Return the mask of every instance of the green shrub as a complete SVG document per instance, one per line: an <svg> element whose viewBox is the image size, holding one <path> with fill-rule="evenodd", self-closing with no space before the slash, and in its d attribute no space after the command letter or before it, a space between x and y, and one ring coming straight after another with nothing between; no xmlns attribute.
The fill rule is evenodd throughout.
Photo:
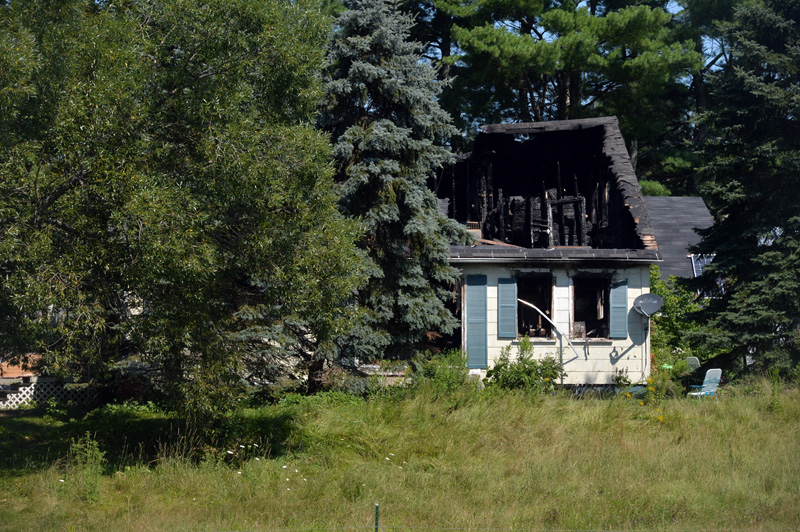
<svg viewBox="0 0 800 532"><path fill-rule="evenodd" d="M105 414L112 415L119 415L140 416L144 414L154 414L158 415L163 414L161 408L152 401L140 402L133 400L127 400L121 403L109 403L94 411L90 414L97 415L101 415Z"/></svg>
<svg viewBox="0 0 800 532"><path fill-rule="evenodd" d="M436 397L448 394L467 387L469 383L469 371L467 367L467 355L460 350L448 350L441 354L424 353L412 360L411 367L413 371L411 378L411 388L417 390L424 387L429 388Z"/></svg>
<svg viewBox="0 0 800 532"><path fill-rule="evenodd" d="M44 420L51 423L66 420L69 405L64 402L60 401L54 397L50 397L45 400L37 402L37 407L42 408L45 412Z"/></svg>
<svg viewBox="0 0 800 532"><path fill-rule="evenodd" d="M70 448L68 471L66 482L71 493L80 500L87 502L95 502L100 497L100 480L105 463L105 452L100 450L98 442L87 432L84 436L78 439L73 439Z"/></svg>
<svg viewBox="0 0 800 532"><path fill-rule="evenodd" d="M366 398L378 392L382 386L378 376L374 375L367 375L359 374L348 368L337 364L326 371L321 382L323 390L333 392L341 392L362 398Z"/></svg>
<svg viewBox="0 0 800 532"><path fill-rule="evenodd" d="M560 363L555 357L549 355L540 360L533 359L533 347L529 338L523 337L520 342L518 356L512 360L510 346L505 348L495 366L487 372L487 377L484 382L487 386L505 390L523 390L536 393L549 393L554 391L556 382L566 375Z"/></svg>
<svg viewBox="0 0 800 532"><path fill-rule="evenodd" d="M616 393L628 393L628 389L631 385L631 380L627 374L627 370L623 372L615 370L612 380L616 389Z"/></svg>
<svg viewBox="0 0 800 532"><path fill-rule="evenodd" d="M254 386L250 386L247 390L247 399L245 403L248 407L256 408L267 405L275 404L288 394L300 394L306 386L305 381L297 379L285 378L280 378L275 382L270 384Z"/></svg>

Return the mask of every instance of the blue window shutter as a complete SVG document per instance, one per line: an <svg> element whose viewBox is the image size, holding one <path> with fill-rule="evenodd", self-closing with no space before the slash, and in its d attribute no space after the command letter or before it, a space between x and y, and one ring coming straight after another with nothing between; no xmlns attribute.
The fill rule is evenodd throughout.
<svg viewBox="0 0 800 532"><path fill-rule="evenodd" d="M498 338L516 338L517 334L517 285L515 279L505 278L498 279Z"/></svg>
<svg viewBox="0 0 800 532"><path fill-rule="evenodd" d="M628 334L627 324L628 320L628 314L627 279L611 284L609 299L610 314L609 319L609 337L621 339L627 338Z"/></svg>
<svg viewBox="0 0 800 532"><path fill-rule="evenodd" d="M466 280L466 347L468 361L468 368L482 369L487 367L488 351L487 326L487 275L467 275Z"/></svg>

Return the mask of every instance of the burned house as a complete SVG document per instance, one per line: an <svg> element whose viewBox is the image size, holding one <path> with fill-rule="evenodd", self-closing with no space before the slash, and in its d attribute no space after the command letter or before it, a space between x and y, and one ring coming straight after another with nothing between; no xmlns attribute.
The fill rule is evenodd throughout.
<svg viewBox="0 0 800 532"><path fill-rule="evenodd" d="M649 265L661 260L654 235L616 117L537 123L487 125L475 140L473 151L444 172L435 186L442 208L451 217L465 224L476 239L475 245L451 247L451 263L463 272L459 309L462 324L461 343L467 353L469 368L479 371L492 366L506 346L515 346L524 335L531 339L537 356L552 355L563 359L568 384L607 384L620 372L635 382L650 374L648 318L632 309L636 297L649 291Z"/></svg>

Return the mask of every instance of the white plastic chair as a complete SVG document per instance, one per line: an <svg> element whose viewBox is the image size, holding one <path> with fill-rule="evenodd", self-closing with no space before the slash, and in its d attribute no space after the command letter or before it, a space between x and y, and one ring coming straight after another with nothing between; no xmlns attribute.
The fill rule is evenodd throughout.
<svg viewBox="0 0 800 532"><path fill-rule="evenodd" d="M691 357L686 357L685 361L686 360L689 372L693 372L700 367L700 363L698 358L697 357L689 356Z"/></svg>
<svg viewBox="0 0 800 532"><path fill-rule="evenodd" d="M702 385L694 385L691 387L698 390L690 392L689 391L688 396L696 396L700 402L702 396L713 396L717 398L716 392L718 388L721 375L721 369L714 368L716 369L709 369L707 372Z"/></svg>

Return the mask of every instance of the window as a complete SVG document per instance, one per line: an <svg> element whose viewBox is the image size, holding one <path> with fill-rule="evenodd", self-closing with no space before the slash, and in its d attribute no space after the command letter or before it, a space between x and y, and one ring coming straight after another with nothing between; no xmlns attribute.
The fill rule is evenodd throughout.
<svg viewBox="0 0 800 532"><path fill-rule="evenodd" d="M710 263L712 262L715 256L714 254L702 255L690 254L689 256L692 263L692 272L694 278L702 276L704 268Z"/></svg>
<svg viewBox="0 0 800 532"><path fill-rule="evenodd" d="M552 276L548 274L522 274L515 278L498 278L498 338L516 338L520 336L528 336L534 338L551 338L552 332L552 326L546 318L550 318L552 303ZM544 316L532 306L532 305L543 312Z"/></svg>
<svg viewBox="0 0 800 532"><path fill-rule="evenodd" d="M588 277L577 277L573 279L573 313L572 338L627 338L627 316L628 312L627 293L627 279L614 282L608 277Z"/></svg>
<svg viewBox="0 0 800 532"><path fill-rule="evenodd" d="M552 276L548 274L532 274L518 277L518 295L519 299L533 305L543 312L548 318L552 319L551 311L552 307ZM552 326L548 320L532 307L518 301L518 329L521 337L526 335L532 338L552 338Z"/></svg>

